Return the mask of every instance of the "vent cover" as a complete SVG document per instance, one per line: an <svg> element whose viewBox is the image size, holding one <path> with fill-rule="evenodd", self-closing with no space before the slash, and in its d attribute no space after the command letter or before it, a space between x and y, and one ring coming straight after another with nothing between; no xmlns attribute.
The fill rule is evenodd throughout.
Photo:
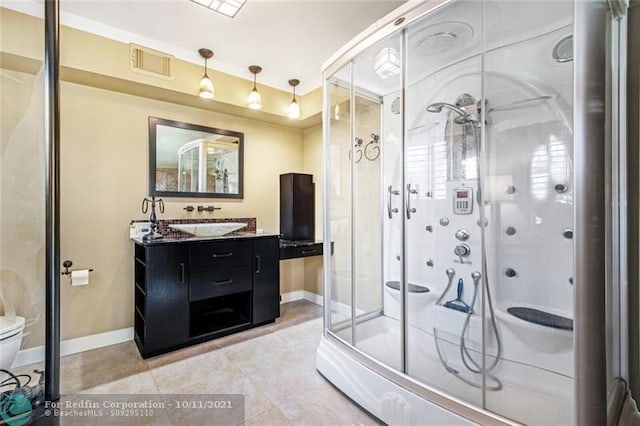
<svg viewBox="0 0 640 426"><path fill-rule="evenodd" d="M130 69L135 72L141 73L147 75L167 79L173 79L173 74L174 56L148 48L130 43Z"/></svg>

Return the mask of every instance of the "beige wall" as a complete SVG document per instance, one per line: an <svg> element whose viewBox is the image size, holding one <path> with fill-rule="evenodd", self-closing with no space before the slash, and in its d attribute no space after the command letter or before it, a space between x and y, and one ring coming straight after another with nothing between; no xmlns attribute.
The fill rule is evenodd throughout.
<svg viewBox="0 0 640 426"><path fill-rule="evenodd" d="M144 217L140 212L140 201L148 194L147 181L148 135L147 119L149 115L243 132L245 136L245 199L237 201L165 199L165 218L212 217L210 213L188 214L182 209L188 204L212 203L223 208L213 217L257 217L258 227L267 232L279 233L278 185L281 172L302 172L303 156L302 133L298 130L272 126L248 120L72 84L63 84L61 109L62 179L61 241L62 257L72 259L77 266L94 268L91 285L84 287L62 286L62 339L132 326L132 244L129 240L127 225L130 219ZM293 262L282 266L282 292L302 288L305 270Z"/></svg>
<svg viewBox="0 0 640 426"><path fill-rule="evenodd" d="M239 131L245 133L245 197L237 201L185 199L166 199L165 218L211 217L210 213L187 213L182 209L188 204L213 204L223 208L212 217L254 217L264 232L279 232L278 176L283 172L303 172L303 131L93 88L63 82L61 100L61 247L63 259L71 259L77 268L94 268L89 286L71 287L63 276L61 305L62 338L67 339L132 326L132 285L133 279L132 244L128 237L128 224L131 219L145 217L140 211L140 202L148 193L148 130L147 119L149 115ZM43 187L42 156L34 148L42 144L42 135L35 135L26 141L22 135L30 128L42 128L41 109L33 109L38 116L27 122L15 139L20 117L24 115L32 95L30 88L35 77L25 74L11 73L27 84L18 84L7 78L0 79L3 105L2 148L2 225L0 277L3 291L9 287L19 287L18 296L10 295L19 313L31 318L43 313L43 225L39 219L43 212L41 192ZM304 260L282 262L281 292L301 290L304 284ZM42 344L41 324L32 328L26 347Z"/></svg>
<svg viewBox="0 0 640 426"><path fill-rule="evenodd" d="M322 126L317 126L304 131L304 156L303 161L305 173L313 174L315 185L315 235L317 240L323 240L323 198L324 176ZM309 257L304 259L304 289L310 292L321 295L323 294L323 260L322 256Z"/></svg>
<svg viewBox="0 0 640 426"><path fill-rule="evenodd" d="M175 59L172 79L159 78L131 71L129 62L130 52L130 45L66 26L63 21L61 27L61 63L63 79L74 71L89 74L93 80L117 79L121 81L153 86L157 89L165 89L175 93L192 95L197 99L198 82L202 76L202 64ZM10 55L3 58L6 63L3 67L19 63L20 58L42 61L44 54L44 25L41 19L0 7L0 53ZM210 69L208 73L216 87L216 101L231 106L241 107L239 113L247 113L246 103L248 94L252 85L250 72L243 78ZM258 77L258 88L262 94L263 106L261 113L286 117L286 110L291 98L291 91L274 88L261 84ZM302 120L314 115L320 111L322 98L320 89L309 92L308 97L298 94ZM95 84L104 85L104 81L94 81ZM162 52L171 55L173 52Z"/></svg>
<svg viewBox="0 0 640 426"><path fill-rule="evenodd" d="M89 286L71 288L66 277L62 278L61 311L63 340L132 326L133 286L132 244L128 237L129 220L145 218L140 211L140 202L148 193L148 117L152 116L245 132L245 192L243 200L166 199L165 218L212 217L257 217L258 227L267 232L279 233L278 175L289 172L313 173L316 182L317 238L322 238L322 140L320 126L302 132L299 122L284 126L269 123L270 118L262 112L238 114L239 98L232 100L230 93L244 93L246 80L221 76L226 84L220 95L229 104L219 103L216 111L196 99L193 104L183 101L186 81L200 72L191 64L179 63L180 79L170 83L134 75L131 84L112 88L101 80L110 73L124 79L127 71L121 66L123 45L75 30L63 29L63 71L85 72L80 79L61 82L61 258L72 260L76 268L94 268ZM0 46L0 169L0 293L16 306L17 313L35 321L23 347L31 347L44 344L44 177L42 81L32 74L40 67L42 29L40 20L0 8L2 42ZM321 294L322 258L281 261L281 293L305 289ZM148 91L131 91L141 96L122 93L140 83L161 85L157 90L175 90L176 102L148 95ZM213 204L223 209L214 213L187 213L182 209L188 205ZM34 66L26 73L15 71L16 58L25 58ZM263 91L263 98L288 99L290 95L271 89ZM10 41L24 28L35 29L19 45ZM98 45L104 47L99 58L81 53ZM319 91L310 92L310 105L316 105ZM232 114L217 112L224 107Z"/></svg>

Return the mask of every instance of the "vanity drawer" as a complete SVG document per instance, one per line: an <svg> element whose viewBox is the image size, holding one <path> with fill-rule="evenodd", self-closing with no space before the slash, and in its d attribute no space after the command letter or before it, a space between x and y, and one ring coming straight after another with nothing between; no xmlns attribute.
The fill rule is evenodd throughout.
<svg viewBox="0 0 640 426"><path fill-rule="evenodd" d="M281 260L297 258L305 257L323 255L323 243L316 243L318 244L303 245L295 247L294 246L284 247L280 247L280 258Z"/></svg>
<svg viewBox="0 0 640 426"><path fill-rule="evenodd" d="M220 268L215 270L192 272L190 276L190 293L189 300L194 301L252 290L252 278L253 272L251 266L243 266L239 267Z"/></svg>
<svg viewBox="0 0 640 426"><path fill-rule="evenodd" d="M191 248L191 271L206 270L210 270L214 268L225 268L235 266L250 266L252 263L252 245L251 241L223 241L193 245Z"/></svg>

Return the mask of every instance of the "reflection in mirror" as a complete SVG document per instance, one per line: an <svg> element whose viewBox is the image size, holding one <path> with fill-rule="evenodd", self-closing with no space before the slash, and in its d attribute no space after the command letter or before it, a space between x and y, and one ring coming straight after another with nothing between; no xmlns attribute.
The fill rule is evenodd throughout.
<svg viewBox="0 0 640 426"><path fill-rule="evenodd" d="M150 117L149 121L150 141L150 195L184 197L242 198L243 166L243 133Z"/></svg>

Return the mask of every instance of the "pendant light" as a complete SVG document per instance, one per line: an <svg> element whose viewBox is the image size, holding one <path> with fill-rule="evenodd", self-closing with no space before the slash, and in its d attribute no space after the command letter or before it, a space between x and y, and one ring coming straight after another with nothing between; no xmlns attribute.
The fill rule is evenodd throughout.
<svg viewBox="0 0 640 426"><path fill-rule="evenodd" d="M254 75L253 87L249 95L248 100L248 107L253 110L257 110L261 109L262 105L261 100L261 96L256 87L256 78L257 74L261 72L262 68L256 65L249 66L249 71Z"/></svg>
<svg viewBox="0 0 640 426"><path fill-rule="evenodd" d="M205 59L204 74L200 82L199 89L199 97L206 99L214 99L214 88L213 83L207 74L207 63L208 59L212 58L214 54L210 49L202 48L197 52Z"/></svg>
<svg viewBox="0 0 640 426"><path fill-rule="evenodd" d="M287 112L288 117L292 119L298 119L300 116L300 107L296 100L295 93L295 87L301 82L297 79L292 79L287 82L293 87L293 97L291 102L288 107Z"/></svg>

